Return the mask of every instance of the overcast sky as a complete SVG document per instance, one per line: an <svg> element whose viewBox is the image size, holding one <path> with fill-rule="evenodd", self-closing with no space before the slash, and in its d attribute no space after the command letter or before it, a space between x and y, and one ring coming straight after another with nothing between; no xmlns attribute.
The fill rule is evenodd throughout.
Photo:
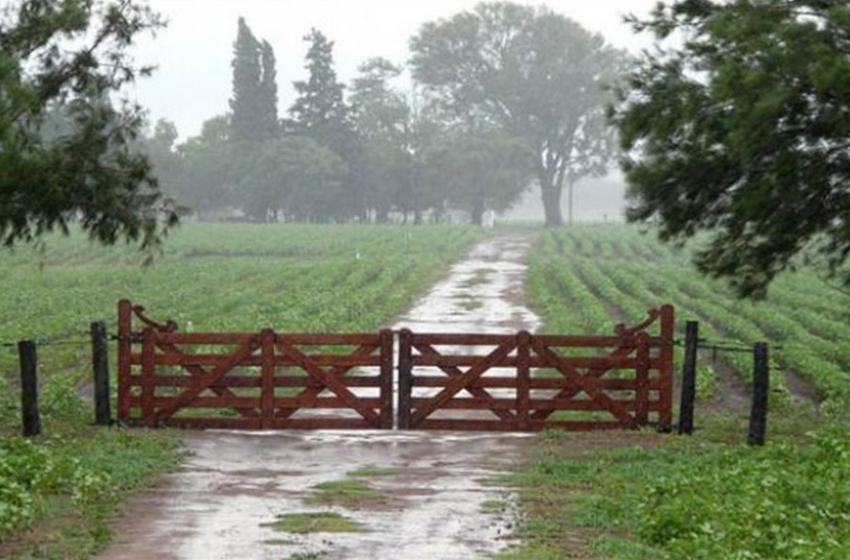
<svg viewBox="0 0 850 560"><path fill-rule="evenodd" d="M305 79L304 58L308 45L303 38L314 26L334 43L334 58L339 81L347 84L355 74L357 66L369 58L380 56L402 64L408 57L408 39L417 33L423 23L449 17L475 6L479 0L149 0L149 4L169 20L169 25L154 38L141 38L133 52L138 64L156 64L158 68L153 77L140 80L132 96L150 110L151 122L163 117L176 123L181 138L197 135L204 120L227 112L231 92L231 74L232 46L236 36L238 17L243 16L256 37L270 41L275 51L280 113L283 117L294 98L293 81ZM621 20L625 13L647 14L658 0L551 0L547 2L514 0L518 3L533 5L546 4L555 11L575 20L589 30L600 33L614 46L636 51L649 44L647 37L636 37Z"/></svg>

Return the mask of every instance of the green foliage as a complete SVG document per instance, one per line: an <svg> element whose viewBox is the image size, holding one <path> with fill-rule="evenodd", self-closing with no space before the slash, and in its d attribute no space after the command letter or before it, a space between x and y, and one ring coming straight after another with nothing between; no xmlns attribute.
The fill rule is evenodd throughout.
<svg viewBox="0 0 850 560"><path fill-rule="evenodd" d="M714 559L731 557L753 559L797 558L844 559L850 546L850 445L844 436L821 434L813 437L813 443L806 445L783 443L770 445L761 453L733 450L681 461L667 472L648 483L635 517L640 538L669 552L672 558Z"/></svg>
<svg viewBox="0 0 850 560"><path fill-rule="evenodd" d="M44 517L56 515L56 507L64 507L63 517L83 525L74 531L79 537L67 554L84 554L101 545L103 521L113 510L121 494L142 484L150 474L175 465L177 450L174 441L162 435L152 435L141 432L130 433L119 430L100 430L92 438L78 428L59 437L36 440L13 437L0 439L0 551L6 538ZM43 548L48 545L35 543L34 547ZM19 550L24 557L28 551Z"/></svg>
<svg viewBox="0 0 850 560"><path fill-rule="evenodd" d="M67 231L69 222L79 222L92 238L110 245L118 240L139 241L145 250L158 246L165 231L177 221L169 201L162 198L147 158L134 151L133 141L143 125L141 108L112 99L139 75L149 74L150 68L136 68L127 52L138 34L162 27L162 22L149 8L129 1L104 1L14 0L0 12L0 132L0 240L7 246L35 240L54 230Z"/></svg>
<svg viewBox="0 0 850 560"><path fill-rule="evenodd" d="M744 422L735 421L733 426L707 419L703 431L687 439L649 434L604 435L580 434L566 438L539 438L529 450L535 461L508 480L519 486L521 506L526 515L516 534L524 538L522 548L499 556L506 558L555 558L557 552L592 550L612 560L664 558L671 560L730 558L752 559L801 558L844 559L850 546L850 498L848 480L850 454L846 425L824 425L804 435L793 421L773 420L778 434L762 449L727 443L727 429L745 430Z"/></svg>
<svg viewBox="0 0 850 560"><path fill-rule="evenodd" d="M498 130L493 130L474 134L456 134L446 139L445 143L431 150L429 162L432 166L430 172L438 176L441 183L445 184L447 201L451 207L465 210L470 214L473 224L481 225L483 215L486 210L501 212L511 207L521 196L531 179L534 166L534 157L527 149L523 142Z"/></svg>
<svg viewBox="0 0 850 560"><path fill-rule="evenodd" d="M628 156L622 161L633 199L628 218L640 221L659 221L661 238L681 240L710 230L709 242L694 256L699 268L710 275L726 278L739 296L762 298L778 273L796 265L794 257L810 250L825 260L830 272L836 275L850 248L847 219L850 200L845 186L850 176L847 139L850 128L850 5L844 2L767 0L726 2L681 0L662 4L645 20L632 20L636 30L652 32L661 42L674 32L688 39L645 53L611 113Z"/></svg>

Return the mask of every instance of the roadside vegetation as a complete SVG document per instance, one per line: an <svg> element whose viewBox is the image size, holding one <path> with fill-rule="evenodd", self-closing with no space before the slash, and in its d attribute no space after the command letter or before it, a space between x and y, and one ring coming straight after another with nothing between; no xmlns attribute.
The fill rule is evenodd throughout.
<svg viewBox="0 0 850 560"><path fill-rule="evenodd" d="M689 252L665 246L630 226L586 226L544 233L530 261L529 286L531 303L546 321L546 332L610 332L615 322L636 323L648 309L666 301L675 304L680 335L686 320L700 320L701 337L709 343L737 346L765 340L772 344L772 395L768 442L763 448L746 447L747 411L723 410L721 392L731 390L715 372L727 367L747 385L752 365L750 354L719 351L702 354L698 388L697 431L690 437L642 433L589 434L543 433L530 448L527 466L507 480L519 488L523 521L516 532L524 544L501 555L504 560L574 558L625 560L653 559L844 559L850 550L850 440L846 414L850 381L846 338L847 296L825 285L814 270L804 269L777 279L765 301L756 303L737 301L724 283L705 279L689 266ZM784 382L784 375L798 376L815 388L816 402L801 397Z"/></svg>
<svg viewBox="0 0 850 560"><path fill-rule="evenodd" d="M140 252L123 247L106 248L92 244L76 232L70 238L50 237L41 252L26 248L2 256L0 267L6 297L0 299L0 470L0 558L87 558L111 539L109 519L117 513L128 492L154 483L156 475L179 464L180 448L177 435L164 431L92 428L90 345L88 335L90 321L105 320L110 333L116 333L116 303L123 297L145 306L156 320L174 319L183 330L255 331L268 326L280 331L345 332L375 330L401 313L476 242L492 232L481 228L314 226L186 223L172 234L162 256L149 268L142 268ZM38 341L43 436L28 440L20 438L20 413L16 341L29 338Z"/></svg>

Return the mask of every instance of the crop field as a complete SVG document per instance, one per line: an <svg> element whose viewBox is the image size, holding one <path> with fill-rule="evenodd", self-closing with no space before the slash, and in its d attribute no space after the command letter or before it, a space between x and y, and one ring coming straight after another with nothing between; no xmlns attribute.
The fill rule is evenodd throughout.
<svg viewBox="0 0 850 560"><path fill-rule="evenodd" d="M343 332L372 331L401 313L475 242L490 232L474 228L252 225L186 223L167 240L164 252L149 267L142 267L143 255L126 247L104 248L93 246L78 234L67 238L50 238L43 253L24 247L0 257L0 272L4 295L0 299L0 341L7 349L0 352L0 370L8 380L17 375L17 359L14 345L18 340L31 339L40 342L40 362L45 373L77 369L83 376L89 367L88 330L91 321L103 320L114 334L118 299L125 298L145 306L154 320L174 319L183 330L254 332L266 327L288 332Z"/></svg>
<svg viewBox="0 0 850 560"><path fill-rule="evenodd" d="M726 390L730 374L746 385L751 375L752 355L724 348L747 348L757 341L770 342L773 386L768 446L761 450L743 447L742 414L698 417L699 432L691 439L644 434L577 459L580 434L544 433L537 441L527 464L509 479L519 490L525 522L517 529L526 544L499 556L508 559L562 558L565 549L577 557L612 560L710 558L847 558L850 547L850 445L847 438L846 405L850 391L849 296L826 285L814 271L805 269L779 277L763 303L737 301L723 282L704 278L691 268L688 250L663 245L636 228L619 225L589 225L537 232L525 282L530 305L543 317L545 332L568 334L608 334L617 323L635 324L660 303L674 304L680 337L686 320L698 320L705 345L722 347L702 350L698 374L698 396L704 405ZM184 331L256 331L267 326L279 331L341 332L372 331L393 320L478 241L504 232L503 228L308 226L187 223L175 232L152 267L142 268L143 256L131 248L96 248L79 235L50 239L42 253L26 247L0 256L0 421L0 434L7 436L18 429L16 341L31 338L39 343L42 415L49 437L35 441L0 437L0 557L29 558L23 546L6 548L3 539L48 518L68 525L47 528L60 542L53 557L84 558L109 538L108 521L124 494L155 473L173 467L179 455L168 432L90 429L91 407L78 398L90 375L89 322L103 319L114 334L117 301L123 297L146 306L154 320L174 319ZM819 416L812 418L810 406L794 406L802 384L819 400Z"/></svg>
<svg viewBox="0 0 850 560"><path fill-rule="evenodd" d="M745 349L756 342L769 342L774 371L783 374L771 376L777 399L798 386L792 380L801 379L816 391L818 399L828 400L850 395L850 329L850 297L828 285L812 270L804 269L781 276L771 288L767 300L754 303L735 299L724 282L701 276L691 265L689 251L658 243L653 234L644 234L638 228L623 226L584 226L545 232L531 256L528 285L532 302L545 318L547 332L610 332L617 322L635 323L651 308L667 302L675 305L677 327L683 337L685 321L694 320L700 323L700 336L707 346L721 346L721 351L704 353L698 372L698 393L703 399L711 398L717 387L718 368L729 368L746 383L752 378L752 356L745 352L722 351L729 347Z"/></svg>

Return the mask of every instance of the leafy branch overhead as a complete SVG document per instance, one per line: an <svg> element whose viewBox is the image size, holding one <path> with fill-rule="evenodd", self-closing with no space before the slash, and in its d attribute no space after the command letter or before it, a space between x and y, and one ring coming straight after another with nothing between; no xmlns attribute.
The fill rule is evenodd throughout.
<svg viewBox="0 0 850 560"><path fill-rule="evenodd" d="M131 148L144 123L141 107L111 97L138 77L148 75L152 68L135 66L127 51L140 32L153 32L164 25L162 19L148 8L129 1L95 2L81 0L17 0L0 11L0 239L7 246L36 239L55 228L66 232L71 219L76 219L95 241L111 244L123 238L150 250L159 244L162 236L178 220L171 204L161 194L147 158Z"/></svg>
<svg viewBox="0 0 850 560"><path fill-rule="evenodd" d="M662 238L682 240L710 230L710 242L696 255L699 268L717 277L727 277L740 296L762 297L776 274L794 265L797 256L812 250L827 262L830 272L838 275L850 249L850 10L848 3L798 0L779 0L722 2L683 0L660 5L646 20L630 18L635 30L652 33L663 45L656 51L645 53L610 112L627 154L622 163L630 186L630 220L639 221L659 220Z"/></svg>

